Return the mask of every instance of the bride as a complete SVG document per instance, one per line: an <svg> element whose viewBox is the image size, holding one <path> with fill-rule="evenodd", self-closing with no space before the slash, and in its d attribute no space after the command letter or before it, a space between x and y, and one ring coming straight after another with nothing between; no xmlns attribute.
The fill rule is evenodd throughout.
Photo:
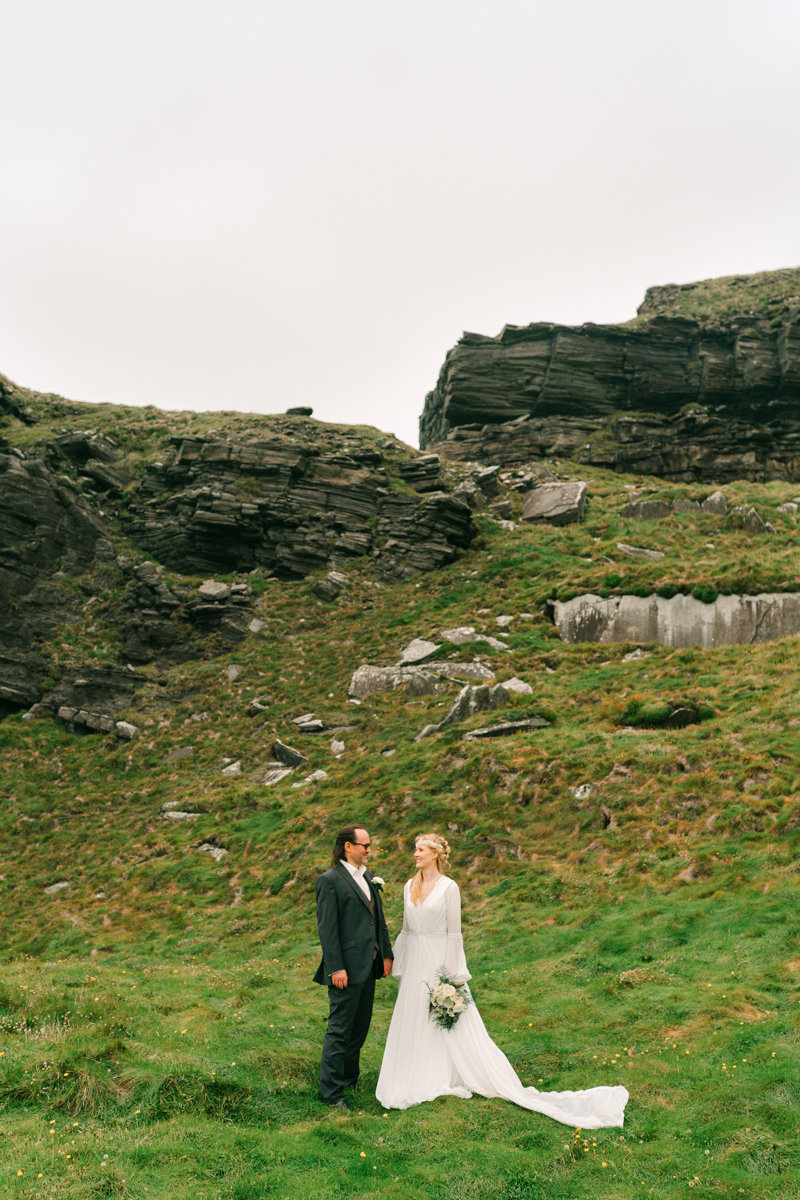
<svg viewBox="0 0 800 1200"><path fill-rule="evenodd" d="M406 1108L447 1094L469 1099L474 1092L487 1097L499 1097L572 1126L588 1129L622 1125L629 1092L622 1086L599 1086L584 1091L544 1092L522 1085L508 1059L491 1040L474 1003L468 1003L451 1029L440 1028L429 1016L429 985L434 985L440 972L463 987L470 978L464 954L460 923L460 890L454 881L445 875L450 849L446 839L436 834L424 834L416 839L415 858L418 874L405 884L403 928L394 946L393 976L399 980L399 991L389 1031L375 1095L384 1108Z"/></svg>

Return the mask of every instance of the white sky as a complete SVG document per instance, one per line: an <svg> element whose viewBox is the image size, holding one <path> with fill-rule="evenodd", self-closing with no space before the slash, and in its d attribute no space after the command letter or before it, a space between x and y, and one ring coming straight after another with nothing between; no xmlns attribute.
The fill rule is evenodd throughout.
<svg viewBox="0 0 800 1200"><path fill-rule="evenodd" d="M800 265L800 5L794 0L467 0L93 0L0 0L0 370L21 384L81 400L279 413L290 405L310 404L319 419L374 424L416 445L418 416L447 351L465 329L495 335L505 323L615 321L632 317L648 285Z"/></svg>

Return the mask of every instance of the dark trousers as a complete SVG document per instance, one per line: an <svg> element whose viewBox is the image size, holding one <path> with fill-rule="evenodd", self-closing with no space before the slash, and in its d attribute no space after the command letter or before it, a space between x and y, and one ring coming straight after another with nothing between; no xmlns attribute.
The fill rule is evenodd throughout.
<svg viewBox="0 0 800 1200"><path fill-rule="evenodd" d="M375 977L371 974L369 978L359 985L348 984L344 989L328 987L330 1008L326 1033L324 1038L320 1071L320 1097L324 1103L334 1104L343 1097L344 1088L353 1086L358 1080L360 1050L366 1038L371 1020L374 999Z"/></svg>

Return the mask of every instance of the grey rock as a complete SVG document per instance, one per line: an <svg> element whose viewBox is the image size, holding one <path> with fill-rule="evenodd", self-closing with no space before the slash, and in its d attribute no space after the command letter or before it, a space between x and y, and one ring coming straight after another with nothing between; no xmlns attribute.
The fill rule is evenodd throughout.
<svg viewBox="0 0 800 1200"><path fill-rule="evenodd" d="M504 628L510 625L514 619L513 615L504 614L497 617L495 619L497 625Z"/></svg>
<svg viewBox="0 0 800 1200"><path fill-rule="evenodd" d="M473 480L463 480L456 488L453 492L453 496L464 501L473 510L478 510L484 508L487 502L486 496Z"/></svg>
<svg viewBox="0 0 800 1200"><path fill-rule="evenodd" d="M180 811L176 809L175 810L165 811L161 813L162 819L168 820L179 823L186 822L197 819L204 814L194 812Z"/></svg>
<svg viewBox="0 0 800 1200"><path fill-rule="evenodd" d="M325 578L316 582L312 586L312 590L317 597L325 601L330 602L336 600L346 587L347 583L347 577L340 572L335 571L331 571Z"/></svg>
<svg viewBox="0 0 800 1200"><path fill-rule="evenodd" d="M313 415L313 408L308 406L293 406L285 410L287 415L293 416L310 417Z"/></svg>
<svg viewBox="0 0 800 1200"><path fill-rule="evenodd" d="M56 438L55 445L56 450L77 465L81 466L91 459L107 463L115 462L120 456L118 447L112 440L97 432L74 431L69 433L63 434Z"/></svg>
<svg viewBox="0 0 800 1200"><path fill-rule="evenodd" d="M410 675L405 685L405 694L410 698L419 698L427 695L436 694L446 689L447 684L440 682L439 676L422 671L418 671Z"/></svg>
<svg viewBox="0 0 800 1200"><path fill-rule="evenodd" d="M441 637L456 644L464 644L477 641L483 642L492 648L506 651L510 650L504 643L489 635L477 632L474 627L459 627L454 629L442 631Z"/></svg>
<svg viewBox="0 0 800 1200"><path fill-rule="evenodd" d="M216 862L220 862L228 853L228 850L213 843L204 842L194 847L200 852L209 853Z"/></svg>
<svg viewBox="0 0 800 1200"><path fill-rule="evenodd" d="M292 785L293 788L299 788L312 783L317 783L324 779L328 778L327 772L321 769L313 772L302 780L297 782Z"/></svg>
<svg viewBox="0 0 800 1200"><path fill-rule="evenodd" d="M258 777L258 781L265 786L272 786L295 771L293 767L270 767Z"/></svg>
<svg viewBox="0 0 800 1200"><path fill-rule="evenodd" d="M519 694L533 694L533 689L531 685L516 677L511 679L502 681L502 685L507 691Z"/></svg>
<svg viewBox="0 0 800 1200"><path fill-rule="evenodd" d="M798 511L798 504L792 500L778 506L777 511L787 515L796 515Z"/></svg>
<svg viewBox="0 0 800 1200"><path fill-rule="evenodd" d="M372 694L388 692L392 691L407 679L398 667L376 667L364 664L357 669L351 678L348 690L349 696L353 699L361 700Z"/></svg>
<svg viewBox="0 0 800 1200"><path fill-rule="evenodd" d="M437 725L427 725L415 739L416 742L435 732L439 732L453 725L464 721L477 712L496 709L507 703L510 697L508 692L501 683L493 687L484 684L477 687L466 686L460 692L445 717Z"/></svg>
<svg viewBox="0 0 800 1200"><path fill-rule="evenodd" d="M447 640L456 644L464 644L469 642L476 641L477 635L475 627L463 626L442 631L441 636Z"/></svg>
<svg viewBox="0 0 800 1200"><path fill-rule="evenodd" d="M664 558L664 553L659 551L643 548L634 547L624 543L618 542L616 545L617 549L628 556L639 557L650 560L657 560Z"/></svg>
<svg viewBox="0 0 800 1200"><path fill-rule="evenodd" d="M209 600L215 602L223 601L229 598L231 594L231 589L226 583L212 579L203 582L198 589L198 595L205 600Z"/></svg>
<svg viewBox="0 0 800 1200"><path fill-rule="evenodd" d="M241 761L237 760L222 768L221 774L227 777L233 777L242 773Z"/></svg>
<svg viewBox="0 0 800 1200"><path fill-rule="evenodd" d="M662 500L645 500L637 502L630 496L626 505L623 509L621 515L626 518L646 520L661 519L669 515L670 507Z"/></svg>
<svg viewBox="0 0 800 1200"><path fill-rule="evenodd" d="M468 679L480 682L492 679L495 673L481 663L437 662L420 665L410 664L386 667L375 667L365 664L358 668L352 676L348 691L352 702L359 702L370 694L391 692L402 685L420 689L417 694L429 694L430 688L429 680L435 679ZM420 683L415 682L418 675L421 679Z"/></svg>
<svg viewBox="0 0 800 1200"><path fill-rule="evenodd" d="M586 783L570 788L570 790L575 799L581 801L589 798L593 791L593 785L590 783Z"/></svg>
<svg viewBox="0 0 800 1200"><path fill-rule="evenodd" d="M276 759L281 763L292 768L300 766L304 763L308 762L308 758L297 750L284 743L280 739L276 739L273 748L273 753Z"/></svg>
<svg viewBox="0 0 800 1200"><path fill-rule="evenodd" d="M762 534L768 532L767 525L763 520L755 508L750 507L743 518L742 527L745 532L752 534Z"/></svg>
<svg viewBox="0 0 800 1200"><path fill-rule="evenodd" d="M524 497L522 520L528 522L542 522L559 526L579 522L582 518L585 510L587 495L587 485L583 480L557 483L544 483Z"/></svg>
<svg viewBox="0 0 800 1200"><path fill-rule="evenodd" d="M673 512L682 514L701 511L701 506L700 502L686 498L678 498L673 501L671 506Z"/></svg>
<svg viewBox="0 0 800 1200"><path fill-rule="evenodd" d="M480 470L474 478L475 482L477 486L487 499L491 500L500 492L500 477L501 469L499 465L495 464Z"/></svg>
<svg viewBox="0 0 800 1200"><path fill-rule="evenodd" d="M117 721L115 727L118 735L122 740L129 741L133 739L138 731L138 727L131 723L123 721Z"/></svg>
<svg viewBox="0 0 800 1200"><path fill-rule="evenodd" d="M70 886L69 880L61 880L49 886L44 889L44 894L50 895L54 895Z"/></svg>
<svg viewBox="0 0 800 1200"><path fill-rule="evenodd" d="M251 717L255 716L268 710L269 700L266 696L259 699L253 699L248 706L247 715Z"/></svg>
<svg viewBox="0 0 800 1200"><path fill-rule="evenodd" d="M526 732L549 726L551 723L540 717L534 717L514 722L508 722L470 731L464 735L464 740L478 740L511 735L517 733Z"/></svg>
<svg viewBox="0 0 800 1200"><path fill-rule="evenodd" d="M645 598L630 596L606 599L590 594L554 604L554 618L563 640L568 643L587 642L609 643L620 642L658 643L675 648L700 646L708 648L727 645L760 643L800 634L800 593L767 593L753 596L718 596L712 604L706 604L689 595L680 594L669 599L655 595Z"/></svg>
<svg viewBox="0 0 800 1200"><path fill-rule="evenodd" d="M99 460L93 458L86 461L82 467L82 480L88 480L89 484L100 491L119 496L132 481L131 477Z"/></svg>
<svg viewBox="0 0 800 1200"><path fill-rule="evenodd" d="M111 732L115 727L114 717L105 713L99 713L84 708L76 709L70 706L60 706L56 714L56 718L67 726L71 732L81 734Z"/></svg>
<svg viewBox="0 0 800 1200"><path fill-rule="evenodd" d="M455 679L467 679L476 682L485 682L494 678L494 672L483 664L479 662L462 663L456 662L433 663L426 669L436 672L440 677ZM497 643L502 648L503 644Z"/></svg>
<svg viewBox="0 0 800 1200"><path fill-rule="evenodd" d="M513 516L513 507L511 501L505 500L491 505L491 511L496 517L502 521L511 521Z"/></svg>
<svg viewBox="0 0 800 1200"><path fill-rule="evenodd" d="M248 625L248 632L257 633L263 628L264 628L265 622L258 618L253 618Z"/></svg>
<svg viewBox="0 0 800 1200"><path fill-rule="evenodd" d="M341 757L345 750L345 743L342 741L335 738L331 739L330 747L331 751L335 757Z"/></svg>
<svg viewBox="0 0 800 1200"><path fill-rule="evenodd" d="M439 491L444 485L445 479L439 454L428 454L416 457L409 462L402 462L397 465L399 473L406 483L419 492Z"/></svg>
<svg viewBox="0 0 800 1200"><path fill-rule="evenodd" d="M715 515L726 516L728 511L726 498L723 492L718 490L713 493L702 502L701 507L703 512Z"/></svg>
<svg viewBox="0 0 800 1200"><path fill-rule="evenodd" d="M623 656L622 661L627 662L635 661L651 657L641 649L637 649L628 653Z"/></svg>
<svg viewBox="0 0 800 1200"><path fill-rule="evenodd" d="M412 664L421 662L430 657L440 648L440 644L420 638L414 638L403 650L398 665Z"/></svg>
<svg viewBox="0 0 800 1200"><path fill-rule="evenodd" d="M226 675L229 681L232 682L236 681L239 677L244 669L240 664L229 664L226 670Z"/></svg>

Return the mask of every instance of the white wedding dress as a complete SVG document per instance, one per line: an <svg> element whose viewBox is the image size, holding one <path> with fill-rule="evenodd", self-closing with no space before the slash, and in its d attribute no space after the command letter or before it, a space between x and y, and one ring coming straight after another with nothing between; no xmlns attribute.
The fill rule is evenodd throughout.
<svg viewBox="0 0 800 1200"><path fill-rule="evenodd" d="M394 946L393 976L401 982L388 1034L376 1094L383 1107L402 1109L449 1094L468 1099L474 1092L487 1097L500 1097L571 1126L587 1129L622 1126L628 1093L624 1086L601 1086L582 1091L544 1092L522 1085L509 1061L489 1037L474 1001L466 1008L451 1031L440 1028L430 1018L428 984L436 983L437 973L443 970L455 981L465 982L471 978L465 960L460 924L460 891L454 881L443 875L423 902L415 906L409 899L410 881L404 888L404 926Z"/></svg>

